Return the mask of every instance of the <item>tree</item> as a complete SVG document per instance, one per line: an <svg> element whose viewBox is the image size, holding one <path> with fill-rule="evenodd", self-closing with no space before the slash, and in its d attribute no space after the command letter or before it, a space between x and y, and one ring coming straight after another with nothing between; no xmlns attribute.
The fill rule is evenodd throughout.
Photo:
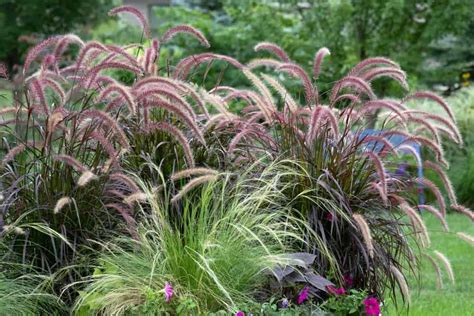
<svg viewBox="0 0 474 316"><path fill-rule="evenodd" d="M40 39L55 34L59 34L69 32L77 27L81 25L91 25L100 18L107 18L106 14L107 10L111 4L112 0L85 0L75 1L53 0L0 0L0 36L2 43L0 46L0 60L6 63L10 71L14 65L19 64L22 56L30 44L28 40ZM19 41L20 40L26 41L27 43Z"/></svg>

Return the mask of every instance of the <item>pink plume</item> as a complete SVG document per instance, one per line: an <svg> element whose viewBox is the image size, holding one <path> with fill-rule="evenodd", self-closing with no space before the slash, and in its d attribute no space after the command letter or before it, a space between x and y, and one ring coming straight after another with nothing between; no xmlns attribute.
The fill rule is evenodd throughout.
<svg viewBox="0 0 474 316"><path fill-rule="evenodd" d="M438 174L439 177L442 181L451 202L453 204L457 205L457 200L454 189L446 173L436 164L430 161L425 161L425 167L434 171Z"/></svg>
<svg viewBox="0 0 474 316"><path fill-rule="evenodd" d="M388 67L382 67L378 68L375 68L368 71L362 75L361 76L362 78L368 82L370 82L375 79L381 77L388 77L393 79L399 82L402 86L404 88L408 90L408 84L406 80L406 76L405 72L399 69Z"/></svg>
<svg viewBox="0 0 474 316"><path fill-rule="evenodd" d="M416 178L417 182L427 187L432 191L435 196L439 206L441 213L445 219L446 216L446 206L445 201L442 194L438 188L434 183L429 180L425 178Z"/></svg>
<svg viewBox="0 0 474 316"><path fill-rule="evenodd" d="M375 95L372 90L369 83L360 78L352 76L347 76L342 79L333 87L330 99L331 101L335 100L341 89L345 87L352 87L356 88L356 90L364 92L372 99L375 99Z"/></svg>
<svg viewBox="0 0 474 316"><path fill-rule="evenodd" d="M358 64L350 71L349 75L352 76L356 76L360 75L360 73L368 67L375 66L382 64L390 66L394 67L392 68L400 69L399 65L393 61L387 58L381 57L375 57L373 58L369 58L362 61Z"/></svg>
<svg viewBox="0 0 474 316"><path fill-rule="evenodd" d="M450 107L445 100L441 97L431 92L427 91L421 91L419 92L415 92L414 94L410 95L403 100L405 102L411 99L429 99L439 104L446 112L453 122L455 122L455 118L453 113Z"/></svg>
<svg viewBox="0 0 474 316"><path fill-rule="evenodd" d="M206 47L210 47L209 43L205 37L200 31L193 27L189 25L178 25L168 30L163 36L161 40L163 42L167 42L180 33L184 33L189 34L198 39L201 44Z"/></svg>
<svg viewBox="0 0 474 316"><path fill-rule="evenodd" d="M129 210L128 206L123 205L115 203L110 203L106 205L105 206L105 207L110 208L112 208L119 212L119 213L123 218L127 224L130 233L134 239L138 240L138 238L136 226L136 222L130 214L130 210Z"/></svg>
<svg viewBox="0 0 474 316"><path fill-rule="evenodd" d="M318 93L316 89L311 82L311 81L304 69L297 65L292 63L286 63L277 68L280 70L285 71L293 75L298 76L303 83L305 91L306 103L310 106L313 104L317 104Z"/></svg>
<svg viewBox="0 0 474 316"><path fill-rule="evenodd" d="M201 131L194 120L181 110L181 109L174 105L161 99L153 99L145 106L150 107L157 107L162 108L175 115L181 120L190 128L192 129L194 133L202 144L205 144L205 141Z"/></svg>
<svg viewBox="0 0 474 316"><path fill-rule="evenodd" d="M315 80L318 79L320 73L321 65L323 60L326 56L330 55L330 51L326 47L322 47L324 48L319 49L317 53L315 55L313 65L313 77Z"/></svg>
<svg viewBox="0 0 474 316"><path fill-rule="evenodd" d="M458 212L463 214L469 218L470 218L470 220L474 222L474 212L468 208L461 205L456 204L452 204L451 207L453 209L457 211Z"/></svg>
<svg viewBox="0 0 474 316"><path fill-rule="evenodd" d="M167 133L171 135L179 142L183 149L187 162L189 168L193 168L195 164L193 155L190 147L189 142L181 131L172 125L164 121L156 123L151 123L147 128L145 132L150 133L155 130L159 130Z"/></svg>
<svg viewBox="0 0 474 316"><path fill-rule="evenodd" d="M36 60L43 50L50 46L55 45L61 37L62 36L55 36L47 39L38 44L34 47L30 49L25 59L23 70L23 75L25 75L29 69L31 64L34 60Z"/></svg>
<svg viewBox="0 0 474 316"><path fill-rule="evenodd" d="M109 15L112 16L116 15L119 13L128 13L136 17L137 19L140 23L143 29L143 32L146 38L150 38L150 31L148 23L145 17L141 11L132 6L128 6L124 5L125 6L120 6L113 9L109 11Z"/></svg>
<svg viewBox="0 0 474 316"><path fill-rule="evenodd" d="M252 69L263 66L273 68L277 68L283 64L279 61L272 59L267 59L263 58L261 59L257 59L251 60L248 64L247 62L247 67L250 69Z"/></svg>
<svg viewBox="0 0 474 316"><path fill-rule="evenodd" d="M127 102L129 109L130 113L135 113L136 106L132 96L128 90L128 88L122 85L118 84L112 84L108 86L98 95L98 100L102 101L103 100L108 96L114 92L119 94Z"/></svg>
<svg viewBox="0 0 474 316"><path fill-rule="evenodd" d="M73 34L67 34L62 37L58 42L54 51L54 55L57 61L58 60L59 61L61 57L68 47L69 45L74 43L79 45L80 47L84 47L84 42L77 36Z"/></svg>
<svg viewBox="0 0 474 316"><path fill-rule="evenodd" d="M149 89L142 89L137 95L137 100L139 100L150 97L156 96L161 97L165 97L177 103L185 109L189 114L194 121L196 118L196 116L193 109L187 101L179 95L169 89L151 88Z"/></svg>
<svg viewBox="0 0 474 316"><path fill-rule="evenodd" d="M44 92L43 84L42 83L38 78L35 78L31 80L31 85L30 87L32 91L34 96L38 99L42 107L45 114L48 115L50 114L50 110Z"/></svg>
<svg viewBox="0 0 474 316"><path fill-rule="evenodd" d="M76 64L78 69L81 67L83 62L86 58L88 53L92 50L96 50L100 52L104 52L108 51L107 47L100 43L96 41L92 41L84 45L80 51L78 56L76 60Z"/></svg>
<svg viewBox="0 0 474 316"><path fill-rule="evenodd" d="M370 159L374 165L378 175L381 186L381 189L384 195L387 196L387 185L384 166L382 161L378 155L371 151L365 151L364 153L363 151L363 156L370 158Z"/></svg>
<svg viewBox="0 0 474 316"><path fill-rule="evenodd" d="M120 144L127 150L130 146L127 138L125 134L119 125L116 120L115 120L109 115L105 112L99 110L95 110L87 110L82 113L80 118L85 119L89 118L92 119L97 119L103 123L106 127L112 130L117 137Z"/></svg>
<svg viewBox="0 0 474 316"><path fill-rule="evenodd" d="M88 168L84 166L77 160L71 156L69 155L61 154L63 155L57 155L52 158L56 161L60 161L72 167L78 172L82 173L88 170Z"/></svg>
<svg viewBox="0 0 474 316"><path fill-rule="evenodd" d="M132 179L123 173L115 172L109 176L110 181L118 182L124 184L125 184L126 188L132 193L136 193L140 191L139 187L138 187Z"/></svg>
<svg viewBox="0 0 474 316"><path fill-rule="evenodd" d="M427 205L418 205L418 208L425 210L431 213L440 220L446 232L450 231L449 230L445 217L435 208L433 206Z"/></svg>
<svg viewBox="0 0 474 316"><path fill-rule="evenodd" d="M286 62L290 62L290 60L288 56L281 47L273 43L266 42L262 42L253 47L256 52L263 50L271 52L278 56L282 61Z"/></svg>

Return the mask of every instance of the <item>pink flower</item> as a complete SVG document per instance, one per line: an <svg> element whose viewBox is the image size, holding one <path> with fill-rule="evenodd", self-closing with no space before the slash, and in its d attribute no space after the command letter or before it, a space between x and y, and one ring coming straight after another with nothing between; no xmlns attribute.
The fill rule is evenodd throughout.
<svg viewBox="0 0 474 316"><path fill-rule="evenodd" d="M174 292L173 293L173 288L169 282L165 282L165 287L164 289L166 298L165 299L166 303L169 303Z"/></svg>
<svg viewBox="0 0 474 316"><path fill-rule="evenodd" d="M345 294L345 289L342 287L336 289L334 286L330 285L329 284L326 288L328 292L328 293L336 295L341 295Z"/></svg>
<svg viewBox="0 0 474 316"><path fill-rule="evenodd" d="M377 299L373 297L368 297L370 298L366 298L363 302L365 306L366 315L371 316L379 316L380 314L380 305Z"/></svg>
<svg viewBox="0 0 474 316"><path fill-rule="evenodd" d="M241 311L239 311L234 315L237 316L245 316L245 313Z"/></svg>
<svg viewBox="0 0 474 316"><path fill-rule="evenodd" d="M341 288L336 289L336 295L341 295L345 294L345 289L343 287L339 287Z"/></svg>
<svg viewBox="0 0 474 316"><path fill-rule="evenodd" d="M297 300L297 304L301 305L308 297L309 289L309 287L305 287L301 292L298 297Z"/></svg>
<svg viewBox="0 0 474 316"><path fill-rule="evenodd" d="M345 283L348 287L352 287L353 285L353 280L351 276L349 275L351 274L345 274L343 277Z"/></svg>

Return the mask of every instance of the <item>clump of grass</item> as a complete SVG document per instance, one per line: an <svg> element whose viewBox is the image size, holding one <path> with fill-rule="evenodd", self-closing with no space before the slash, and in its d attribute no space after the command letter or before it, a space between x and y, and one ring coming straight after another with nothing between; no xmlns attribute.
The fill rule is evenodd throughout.
<svg viewBox="0 0 474 316"><path fill-rule="evenodd" d="M9 278L2 274L0 274L0 314L5 315L28 315L53 314L61 312L65 310L60 301L56 296L44 292L39 286L42 281L40 277L32 275L27 275L15 278Z"/></svg>
<svg viewBox="0 0 474 316"><path fill-rule="evenodd" d="M196 186L182 197L179 205L173 204L166 188L157 193L148 188L143 188L149 200L143 206L146 213L140 225L138 239L120 238L111 243L103 244L104 249L100 256L98 269L77 301L76 310L86 309L107 314L132 312L143 313L150 311L157 313L173 312L183 303L190 300L194 305L192 312L199 314L220 310L235 311L238 306L248 306L257 300L271 295L265 287L268 282L271 269L279 265L292 265L292 259L284 254L291 250L291 240L302 240L302 231L298 226L305 226L290 214L284 203L284 196L274 188L279 179L230 180L235 176L223 174L203 185ZM172 284L174 295L168 303L165 299L165 283Z"/></svg>
<svg viewBox="0 0 474 316"><path fill-rule="evenodd" d="M378 294L381 298L388 287L394 294L403 276L403 266L408 263L408 270L416 272L415 248L408 243L413 236L424 252L429 245L429 238L424 225L417 214L417 189L420 184L436 196L435 203L424 208L439 216L446 230L446 204L441 192L446 191L452 200L457 200L442 167L435 167L442 180L444 191L427 179L419 179L416 173L398 172L398 162L410 154L419 165L447 166L441 141L448 140L459 145L462 140L451 109L444 99L430 92L415 92L399 100L378 98L371 85L372 81L385 77L395 80L404 88L408 87L405 74L395 62L382 57L370 58L359 63L327 93L319 93L317 80L328 55L327 48L316 53L312 77L302 67L292 62L286 54L274 44L262 43L255 50L268 50L278 56L276 60L263 59L254 61L249 65L241 65L234 61L228 61L249 79L253 89L240 89L217 86L211 92L225 104L217 107L220 113L210 118L207 128L210 132L223 135L222 140L228 151L228 156L240 168L260 157L267 157L268 161L288 161L289 172L286 181L295 185L284 193L302 216L325 242L330 254L321 255L321 242L304 249L318 255L316 268L323 275L334 275L342 280L342 273L354 276L355 286ZM410 104L429 99L444 115L411 109ZM225 109L231 108L235 98L242 99L247 105L240 115L228 115ZM291 95L284 85L291 80L301 83L301 96ZM278 77L257 73L256 66L264 66L277 72ZM376 131L369 135L364 132L377 118ZM204 54L195 57L196 65L207 61L209 57ZM423 160L413 146L419 146L423 151ZM327 261L332 257L337 263L336 268Z"/></svg>
<svg viewBox="0 0 474 316"><path fill-rule="evenodd" d="M0 215L0 238L8 244L14 253L21 254L23 263L35 266L43 272L52 273L83 259L79 252L92 247L88 240L106 240L111 232L119 231L136 236L133 203L123 198L137 193L133 181L124 180L127 169L138 172L143 179L152 181L154 176L147 162L160 164L162 173L168 174L186 167L193 167L196 163L192 150L192 144L205 144L200 121L209 115L197 88L184 81L170 78L165 70L158 69L161 42L168 42L176 33L185 32L197 37L202 43L207 43L201 33L189 27L177 27L163 39L153 39L121 47L97 42L84 42L75 35L60 35L49 38L32 48L28 53L11 106L0 110L1 159L0 182L2 197L2 211ZM146 20L135 9L125 6L114 10L110 14L125 13L134 14L143 23L144 34L148 34ZM77 54L72 53L71 46L77 46Z"/></svg>

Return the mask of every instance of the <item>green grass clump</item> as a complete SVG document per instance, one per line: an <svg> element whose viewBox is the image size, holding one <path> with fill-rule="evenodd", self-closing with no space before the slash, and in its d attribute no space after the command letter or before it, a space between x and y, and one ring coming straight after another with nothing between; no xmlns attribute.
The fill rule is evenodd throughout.
<svg viewBox="0 0 474 316"><path fill-rule="evenodd" d="M26 275L15 278L10 278L1 273L0 274L0 315L52 315L59 314L63 311L61 303L57 297L42 290L40 284L44 281L40 276Z"/></svg>
<svg viewBox="0 0 474 316"><path fill-rule="evenodd" d="M120 238L113 243L106 244L95 273L76 304L76 310L90 310L107 314L113 314L125 312L158 314L188 308L188 312L200 314L222 310L235 312L241 305L250 306L255 302L271 295L265 288L270 276L270 270L278 264L287 264L292 261L285 254L291 241L299 239L298 221L288 215L288 210L280 205L281 197L279 192L274 190L275 183L271 181L259 187L254 183L238 182L234 187L228 179L207 183L204 187L194 189L184 198L179 209L155 197L151 191L147 192L150 209L139 230L138 241L131 238ZM173 288L174 294L169 303L165 302L165 285L167 281Z"/></svg>

